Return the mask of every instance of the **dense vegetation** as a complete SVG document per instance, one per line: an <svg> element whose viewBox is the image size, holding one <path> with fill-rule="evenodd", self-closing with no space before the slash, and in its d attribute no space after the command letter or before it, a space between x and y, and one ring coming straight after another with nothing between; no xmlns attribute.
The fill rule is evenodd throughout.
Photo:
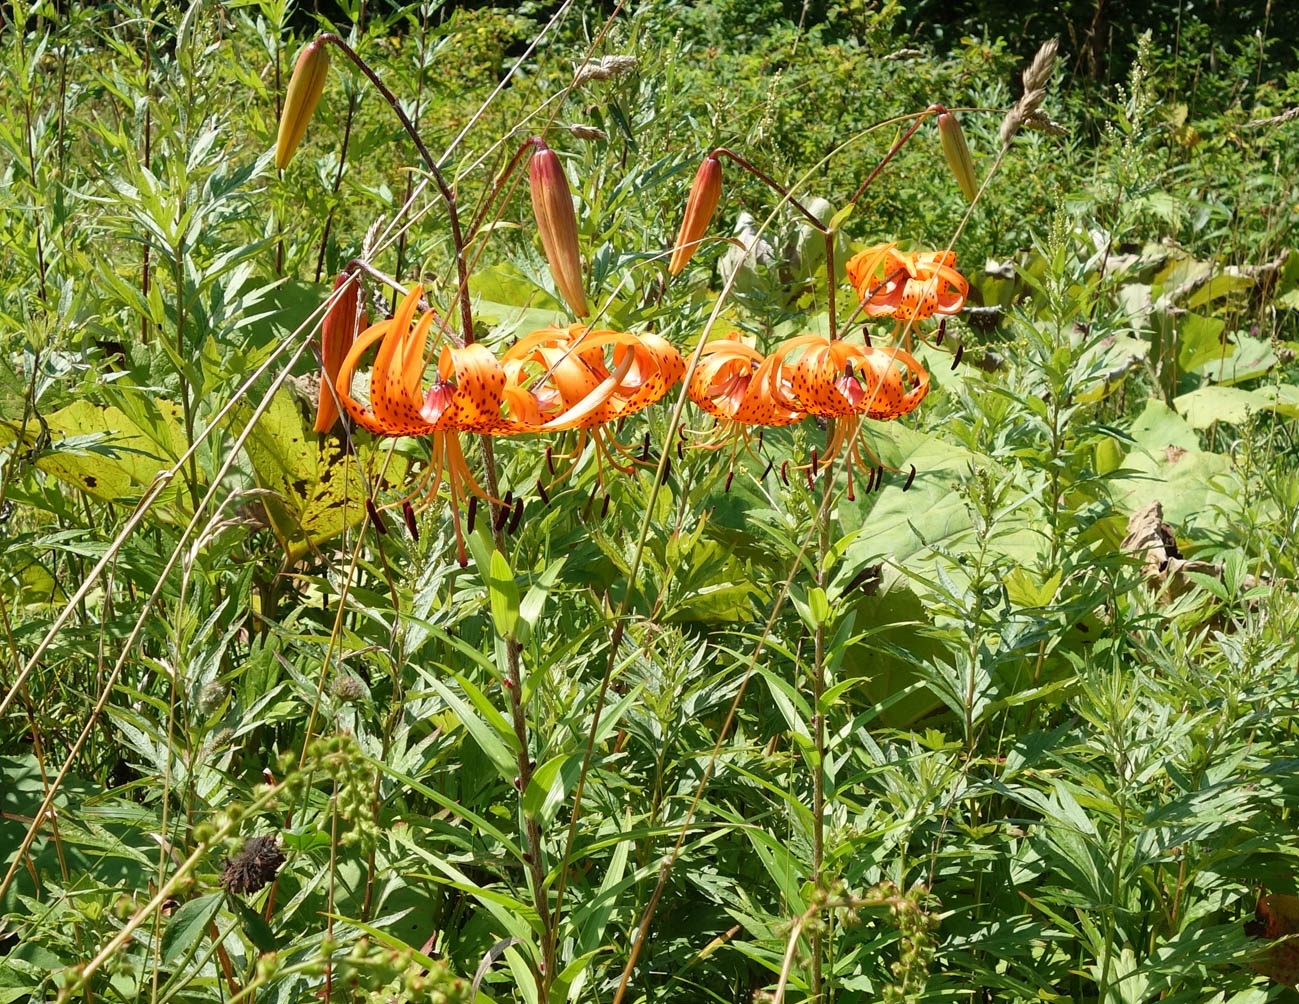
<svg viewBox="0 0 1299 1004"><path fill-rule="evenodd" d="M1019 4L701 2L312 8L264 0L236 5L21 5L0 12L0 1001L494 1001L1254 1001L1295 999L1298 931L1299 348L1299 76L1290 12L1263 5L1065 3L1025 20ZM416 492L446 437L370 435L354 421L316 434L321 319L340 271L360 274L371 320L383 319L413 282L458 331L456 248L435 179L373 84L337 53L298 154L277 172L277 127L298 51L321 31L338 31L398 97L447 180L466 225L472 336L498 356L532 330L574 321L534 219L528 168L505 174L515 150L536 134L558 153L575 201L584 290L602 327L661 335L693 370L700 339L745 338L759 356L854 313L843 261L871 245L954 250L970 291L959 314L895 333L927 373L929 395L904 418L851 424L866 465L824 458L845 417L811 417L725 443L680 384L597 434L459 435L469 471L510 508ZM719 146L746 158L832 225L831 246L771 188L729 160L710 237L678 276L667 268L696 167ZM982 189L969 204L923 111L935 102L957 111ZM1034 52L1054 36L1061 46L1035 117L1002 143ZM859 186L914 123L920 126L864 192ZM864 334L887 346L894 322L871 319Z"/></svg>

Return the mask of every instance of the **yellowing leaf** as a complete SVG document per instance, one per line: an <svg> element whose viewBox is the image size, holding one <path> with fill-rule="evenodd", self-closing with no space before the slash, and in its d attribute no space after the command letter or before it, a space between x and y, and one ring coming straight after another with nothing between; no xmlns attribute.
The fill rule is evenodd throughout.
<svg viewBox="0 0 1299 1004"><path fill-rule="evenodd" d="M51 442L36 460L36 466L104 501L133 504L161 471L172 466L186 448L179 404L161 399L132 401L140 407L134 419L118 408L80 400L44 417ZM0 422L0 446L18 437L21 424L16 421ZM32 418L24 430L25 443L35 446L42 427Z"/></svg>
<svg viewBox="0 0 1299 1004"><path fill-rule="evenodd" d="M366 495L360 469L362 458L345 454L333 440L327 440L323 450L318 447L315 433L308 434L301 415L289 392L280 390L244 444L260 487L271 494L262 498L271 525L291 561L364 520ZM374 451L365 474L375 490L400 488L408 465L400 454L387 458L387 447Z"/></svg>

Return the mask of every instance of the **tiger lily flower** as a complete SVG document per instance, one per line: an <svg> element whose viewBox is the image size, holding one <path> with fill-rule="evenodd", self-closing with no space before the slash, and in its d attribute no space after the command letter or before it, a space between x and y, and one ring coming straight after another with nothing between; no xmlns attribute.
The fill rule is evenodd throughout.
<svg viewBox="0 0 1299 1004"><path fill-rule="evenodd" d="M917 407L929 391L930 376L915 358L901 349L858 345L820 335L802 335L788 339L773 353L789 371L793 395L806 414L834 421L824 453L797 469L810 469L813 478L819 467L830 463L847 446L849 450L848 475L849 498L853 498L853 471L856 466L866 470L883 466L858 434L863 419L890 420L905 416Z"/></svg>
<svg viewBox="0 0 1299 1004"><path fill-rule="evenodd" d="M631 451L601 429L605 424L621 420L659 401L682 376L686 367L678 351L662 337L648 332L638 335L606 330L594 330L579 323L566 328L552 326L532 332L510 347L501 358L507 378L507 392L531 399L536 408L527 415L535 431L579 431L571 467L555 480L560 481L577 466L589 435L596 444L598 464L607 461L620 471L629 472L635 460ZM611 449L633 459L627 465L616 462Z"/></svg>
<svg viewBox="0 0 1299 1004"><path fill-rule="evenodd" d="M404 297L393 318L373 325L360 334L342 362L335 385L341 403L357 425L377 436L428 436L431 440L431 458L420 481L401 503L421 494L428 505L446 481L450 496L460 564L467 563L459 515L461 506L473 495L493 505L504 504L488 495L470 472L458 438L464 432L503 434L531 431L532 426L513 413L525 410L516 395L507 405L505 371L490 351L478 342L459 348L443 345L438 358L435 381L426 392L422 388L427 340L438 315L430 310L412 327L423 287L416 286ZM361 356L376 342L380 343L371 369L369 405L358 403L351 395L351 383Z"/></svg>
<svg viewBox="0 0 1299 1004"><path fill-rule="evenodd" d="M789 339L776 350L779 356L797 352L800 358L790 368L794 396L808 415L824 418L837 418L859 414L877 420L897 419L913 411L927 394L930 384L929 375L914 357L900 349L865 346L817 335L802 335ZM904 385L904 373L915 383L909 390Z"/></svg>
<svg viewBox="0 0 1299 1004"><path fill-rule="evenodd" d="M688 396L699 407L718 421L716 433L699 433L691 448L713 451L730 445L729 470L725 485L729 491L736 455L741 447L756 460L762 461L752 445L752 427L785 427L807 417L792 396L791 382L779 356L765 356L747 342L731 337L707 343L700 352L700 359L688 388Z"/></svg>
<svg viewBox="0 0 1299 1004"><path fill-rule="evenodd" d="M743 426L750 425L777 427L795 423L806 416L792 396L789 378L782 370L780 357L766 357L744 341L728 338L705 344L688 390L690 399L703 410L718 419Z"/></svg>
<svg viewBox="0 0 1299 1004"><path fill-rule="evenodd" d="M955 269L956 255L951 251L901 252L895 243L883 243L870 248L852 257L845 266L849 278L864 306L867 317L891 317L901 321L926 319L936 314L949 316L962 310L969 291L968 281Z"/></svg>

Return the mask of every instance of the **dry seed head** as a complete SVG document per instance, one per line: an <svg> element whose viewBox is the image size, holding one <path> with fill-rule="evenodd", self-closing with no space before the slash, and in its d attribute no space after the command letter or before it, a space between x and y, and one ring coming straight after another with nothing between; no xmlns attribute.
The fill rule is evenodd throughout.
<svg viewBox="0 0 1299 1004"><path fill-rule="evenodd" d="M704 160L698 170L688 197L685 214L669 266L669 273L674 276L680 273L698 248L699 242L706 233L721 196L722 184L722 172L720 161L711 152Z"/></svg>
<svg viewBox="0 0 1299 1004"><path fill-rule="evenodd" d="M602 141L607 140L607 135L603 130L593 126L582 124L573 124L567 127L569 132L574 138L583 141Z"/></svg>
<svg viewBox="0 0 1299 1004"><path fill-rule="evenodd" d="M1000 138L1003 146L1009 144L1029 116L1039 109L1045 98L1047 85L1051 79L1059 43L1054 39L1042 44L1022 76L1024 92L1019 100L1007 115L1000 128Z"/></svg>
<svg viewBox="0 0 1299 1004"><path fill-rule="evenodd" d="M307 45L300 54L289 83L280 120L277 139L276 166L281 171L288 165L302 139L324 87L329 64L329 55L325 43L319 38Z"/></svg>
<svg viewBox="0 0 1299 1004"><path fill-rule="evenodd" d="M967 201L974 202L978 191L978 182L971 154L960 125L954 114L945 110L938 115L938 127L944 156Z"/></svg>
<svg viewBox="0 0 1299 1004"><path fill-rule="evenodd" d="M585 317L588 313L582 278L582 270L576 220L571 194L563 168L556 154L537 138L534 152L529 165L531 199L544 251L557 287L576 317Z"/></svg>
<svg viewBox="0 0 1299 1004"><path fill-rule="evenodd" d="M1047 114L1039 109L1034 111L1025 117L1023 124L1024 129L1041 132L1048 135L1058 136L1067 135L1067 130L1063 125L1050 118Z"/></svg>
<svg viewBox="0 0 1299 1004"><path fill-rule="evenodd" d="M617 55L609 55L597 60L590 60L579 68L575 76L574 86L580 86L591 80L603 80L616 79L639 67L639 61L635 56Z"/></svg>

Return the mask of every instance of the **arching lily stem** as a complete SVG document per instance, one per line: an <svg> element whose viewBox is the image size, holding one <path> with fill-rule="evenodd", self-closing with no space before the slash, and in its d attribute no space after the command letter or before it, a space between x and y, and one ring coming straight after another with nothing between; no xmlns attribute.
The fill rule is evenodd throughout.
<svg viewBox="0 0 1299 1004"><path fill-rule="evenodd" d="M459 220L456 198L446 181L438 164L419 135L418 131L401 106L397 98L365 60L340 37L332 32L318 36L317 41L330 44L342 51L357 68L369 79L398 117L403 127L414 143L447 206L452 238L455 249L459 286L457 296L459 301L464 341L467 345L473 341L473 322L468 290L468 276L464 239Z"/></svg>
<svg viewBox="0 0 1299 1004"><path fill-rule="evenodd" d="M903 135L898 139L880 162L865 179L853 196L850 202L855 203L869 186L873 182L902 147L916 132L927 118L931 115L941 114L947 110L944 106L935 104L916 115L915 119Z"/></svg>

